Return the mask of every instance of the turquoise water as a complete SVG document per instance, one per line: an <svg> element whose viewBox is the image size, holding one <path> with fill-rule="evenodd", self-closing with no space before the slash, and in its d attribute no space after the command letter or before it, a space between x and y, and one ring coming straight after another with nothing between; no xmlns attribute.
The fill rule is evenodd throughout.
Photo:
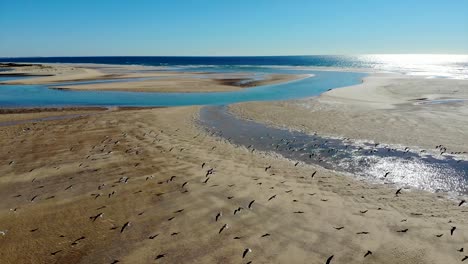
<svg viewBox="0 0 468 264"><path fill-rule="evenodd" d="M316 76L300 80L276 85L261 86L230 92L204 93L152 93L130 92L100 91L76 91L51 89L43 85L0 85L0 107L52 107L75 106L173 106L196 105L221 105L249 101L287 100L315 96L330 89L352 85L360 83L365 74L361 73L294 70L270 69L263 68L263 72L309 74L313 74Z"/></svg>

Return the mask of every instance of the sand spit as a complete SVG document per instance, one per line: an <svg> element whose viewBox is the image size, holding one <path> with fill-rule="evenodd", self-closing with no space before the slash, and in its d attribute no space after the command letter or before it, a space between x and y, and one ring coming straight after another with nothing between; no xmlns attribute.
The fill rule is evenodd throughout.
<svg viewBox="0 0 468 264"><path fill-rule="evenodd" d="M314 98L293 101L241 103L230 107L231 111L245 118L252 119L272 125L282 127L286 127L311 133L316 132L324 136L343 137L358 140L366 140L383 143L433 149L438 145L444 145L451 152L459 152L468 151L468 144L465 144L468 125L468 80L433 79L393 74L371 74L362 84L351 87L335 89Z"/></svg>
<svg viewBox="0 0 468 264"><path fill-rule="evenodd" d="M260 78L252 73L231 73L199 72L182 72L168 71L164 68L147 66L123 65L104 65L94 64L90 65L74 64L28 64L25 66L9 66L10 71L0 72L0 76L21 75L29 75L34 77L16 80L12 80L1 82L4 84L53 84L55 89L88 90L101 90L147 92L215 92L234 91L257 86L273 84L295 80L311 76L304 74L266 74ZM88 83L73 85L69 85L68 82L93 81L97 80L108 80L113 82Z"/></svg>

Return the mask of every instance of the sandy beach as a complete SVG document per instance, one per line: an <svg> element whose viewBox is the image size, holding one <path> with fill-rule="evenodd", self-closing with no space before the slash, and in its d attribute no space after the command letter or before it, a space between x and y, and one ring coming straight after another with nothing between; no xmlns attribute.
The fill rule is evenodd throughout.
<svg viewBox="0 0 468 264"><path fill-rule="evenodd" d="M307 165L294 166L294 162L234 146L207 134L195 124L199 107L109 111L99 114L68 119L1 127L1 137L0 197L3 201L0 208L0 257L3 263L111 263L117 259L120 263L179 263L184 262L211 263L324 263L332 255L335 263L459 263L465 254L457 252L467 241L466 207L429 193L403 190L401 195L395 196L396 188L368 184L348 176ZM451 226L457 226L456 232L450 235ZM28 118L34 118L35 113L27 113ZM252 250L243 258L245 249Z"/></svg>
<svg viewBox="0 0 468 264"><path fill-rule="evenodd" d="M464 80L438 79L429 79L421 77L382 73L372 73L359 85L336 89L324 93L317 97L300 100L272 102L249 102L230 106L231 111L245 118L254 120L275 126L328 136L407 146L422 149L433 149L438 145L445 145L449 152L468 152L468 145L463 143L466 139L466 129L468 125L468 81Z"/></svg>
<svg viewBox="0 0 468 264"><path fill-rule="evenodd" d="M71 64L33 64L29 66L6 67L9 71L0 72L0 76L6 76L17 75L30 76L30 78L11 80L0 82L0 84L54 84L53 88L58 89L83 90L133 91L134 92L217 92L234 91L257 86L273 84L305 78L311 76L306 74L266 74L260 78L251 73L245 72L222 73L210 72L184 72L168 71L161 67L129 65ZM119 82L99 83L91 83L72 85L66 84L70 82L91 81L102 80L118 81Z"/></svg>

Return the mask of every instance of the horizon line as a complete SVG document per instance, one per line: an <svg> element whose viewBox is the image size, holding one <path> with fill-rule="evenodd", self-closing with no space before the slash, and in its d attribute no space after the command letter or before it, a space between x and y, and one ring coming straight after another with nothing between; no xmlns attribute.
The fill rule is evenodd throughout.
<svg viewBox="0 0 468 264"><path fill-rule="evenodd" d="M0 59L7 59L36 58L75 58L98 57L104 58L107 57L175 57L214 57L212 58L221 57L295 57L318 56L358 56L381 55L434 55L457 56L468 56L468 53L357 53L355 54L309 54L277 55L70 55L48 56L0 56Z"/></svg>

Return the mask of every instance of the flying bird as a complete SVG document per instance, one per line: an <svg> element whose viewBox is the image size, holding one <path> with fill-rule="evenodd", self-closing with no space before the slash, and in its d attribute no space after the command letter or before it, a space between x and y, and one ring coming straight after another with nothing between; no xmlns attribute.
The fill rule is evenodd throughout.
<svg viewBox="0 0 468 264"><path fill-rule="evenodd" d="M59 251L52 252L51 255L54 256L62 251L63 250L57 250Z"/></svg>
<svg viewBox="0 0 468 264"><path fill-rule="evenodd" d="M243 253L242 258L245 258L248 253L252 252L253 251L249 248L246 248Z"/></svg>
<svg viewBox="0 0 468 264"><path fill-rule="evenodd" d="M165 257L166 254L160 254L156 256L155 260Z"/></svg>
<svg viewBox="0 0 468 264"><path fill-rule="evenodd" d="M332 255L326 260L326 264L330 264L332 259L333 259L334 255Z"/></svg>
<svg viewBox="0 0 468 264"><path fill-rule="evenodd" d="M461 200L459 204L457 205L459 206L463 205L466 201L465 200Z"/></svg>
<svg viewBox="0 0 468 264"><path fill-rule="evenodd" d="M124 233L123 232L126 228L130 226L130 222L126 222L122 227L120 231L120 233Z"/></svg>
<svg viewBox="0 0 468 264"><path fill-rule="evenodd" d="M275 198L277 196L275 195L271 196L268 200L269 201Z"/></svg>
<svg viewBox="0 0 468 264"><path fill-rule="evenodd" d="M94 216L91 216L90 218L93 222L97 220L96 219L103 216L103 213L100 213Z"/></svg>
<svg viewBox="0 0 468 264"><path fill-rule="evenodd" d="M450 231L451 235L453 236L454 231L457 229L455 228L457 227L453 226Z"/></svg>
<svg viewBox="0 0 468 264"><path fill-rule="evenodd" d="M396 195L398 197L399 193L400 195L401 193L402 188L398 189L395 193L395 197Z"/></svg>
<svg viewBox="0 0 468 264"><path fill-rule="evenodd" d="M220 212L216 215L215 220L215 221L219 221L217 220L222 216L222 212Z"/></svg>
<svg viewBox="0 0 468 264"><path fill-rule="evenodd" d="M252 206L255 201L256 200L252 200L249 204L248 207L250 210Z"/></svg>
<svg viewBox="0 0 468 264"><path fill-rule="evenodd" d="M228 229L229 227L229 225L228 224L224 224L219 231L219 235L224 229Z"/></svg>
<svg viewBox="0 0 468 264"><path fill-rule="evenodd" d="M366 254L365 253L364 258L370 255L372 255L372 253L369 249Z"/></svg>
<svg viewBox="0 0 468 264"><path fill-rule="evenodd" d="M398 230L398 231L396 232L405 233L410 229L405 228L407 229Z"/></svg>

